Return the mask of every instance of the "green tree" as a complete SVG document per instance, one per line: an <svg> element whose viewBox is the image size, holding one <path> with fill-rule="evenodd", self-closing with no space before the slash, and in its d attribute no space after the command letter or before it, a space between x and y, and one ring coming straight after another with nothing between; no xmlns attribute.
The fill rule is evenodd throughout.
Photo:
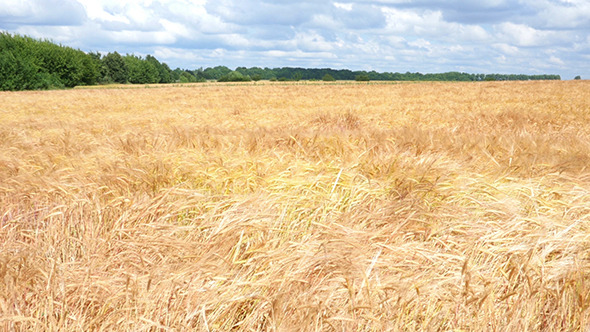
<svg viewBox="0 0 590 332"><path fill-rule="evenodd" d="M150 63L151 65L157 69L159 78L157 83L172 83L171 70L169 67L166 63L162 63L159 61L154 57L150 55L146 55L146 61Z"/></svg>
<svg viewBox="0 0 590 332"><path fill-rule="evenodd" d="M575 77L574 80L581 80L581 75L580 77L579 75Z"/></svg>
<svg viewBox="0 0 590 332"><path fill-rule="evenodd" d="M87 54L87 56L82 57L81 60L82 67L81 76L80 80L82 85L93 85L97 84L100 77L100 66L101 68L100 59L98 62L91 54Z"/></svg>
<svg viewBox="0 0 590 332"><path fill-rule="evenodd" d="M327 82L331 81L335 81L335 79L332 75L328 74L325 74L322 78L323 81L327 81Z"/></svg>
<svg viewBox="0 0 590 332"><path fill-rule="evenodd" d="M183 70L179 68L175 68L171 73L171 76L172 82L180 82L180 77L183 71Z"/></svg>
<svg viewBox="0 0 590 332"><path fill-rule="evenodd" d="M250 76L246 76L241 73L242 72L237 71L233 71L225 75L218 79L218 82L246 82L251 81L251 80Z"/></svg>
<svg viewBox="0 0 590 332"><path fill-rule="evenodd" d="M363 82L370 81L370 78L368 74L366 73L362 73L360 74L355 76L355 80Z"/></svg>
<svg viewBox="0 0 590 332"><path fill-rule="evenodd" d="M29 45L32 40L19 36L13 36L7 33L0 33L0 90L23 90L36 88L35 84L38 76L39 67L37 66L35 57L29 50Z"/></svg>
<svg viewBox="0 0 590 332"><path fill-rule="evenodd" d="M179 78L179 82L182 83L196 82L196 77L189 72L187 71L182 71L180 74Z"/></svg>
<svg viewBox="0 0 590 332"><path fill-rule="evenodd" d="M0 90L18 90L72 87L82 84L94 84L98 76L98 69L91 56L79 50L55 44L47 40L37 40L29 37L4 33L0 33Z"/></svg>
<svg viewBox="0 0 590 332"><path fill-rule="evenodd" d="M123 58L117 51L107 54L102 60L103 64L104 76L103 80L109 82L121 83L122 84L128 82L128 70L127 65Z"/></svg>
<svg viewBox="0 0 590 332"><path fill-rule="evenodd" d="M224 76L229 74L229 73L233 71L227 67L223 66L215 66L217 67L210 68L206 68L203 72L204 76L206 79L210 79L217 80Z"/></svg>
<svg viewBox="0 0 590 332"><path fill-rule="evenodd" d="M135 84L145 84L158 83L160 80L160 75L158 70L155 65L151 62L147 60L137 56L128 54L123 58L126 65L128 69L128 82Z"/></svg>

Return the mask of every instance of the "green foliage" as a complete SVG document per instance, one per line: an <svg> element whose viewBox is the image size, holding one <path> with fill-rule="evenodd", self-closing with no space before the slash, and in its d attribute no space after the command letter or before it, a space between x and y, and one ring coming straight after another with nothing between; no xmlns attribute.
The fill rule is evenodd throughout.
<svg viewBox="0 0 590 332"><path fill-rule="evenodd" d="M581 75L580 77L579 75L575 77L574 80L581 80Z"/></svg>
<svg viewBox="0 0 590 332"><path fill-rule="evenodd" d="M366 73L362 73L360 74L355 76L355 80L363 82L370 81L370 78L368 74Z"/></svg>
<svg viewBox="0 0 590 332"><path fill-rule="evenodd" d="M180 82L180 77L183 71L183 70L179 68L175 68L171 73L171 76L172 82Z"/></svg>
<svg viewBox="0 0 590 332"><path fill-rule="evenodd" d="M204 77L206 79L214 80L218 80L222 77L228 75L228 74L233 71L227 67L223 66L216 66L218 67L208 68L203 71Z"/></svg>
<svg viewBox="0 0 590 332"><path fill-rule="evenodd" d="M194 76L189 73L185 71L184 71L180 74L179 78L179 82L181 83L185 83L194 82L195 78Z"/></svg>
<svg viewBox="0 0 590 332"><path fill-rule="evenodd" d="M336 81L336 80L333 76L329 74L325 74L322 78L322 81Z"/></svg>
<svg viewBox="0 0 590 332"><path fill-rule="evenodd" d="M139 84L181 82L185 83L212 80L223 82L242 82L264 80L281 81L318 80L328 81L345 80L367 81L371 80L386 81L474 81L519 80L561 80L560 75L486 74L474 74L455 72L433 74L388 72L339 70L324 68L299 68L285 67L279 68L239 67L234 71L224 66L193 70L185 70L178 68L173 71L164 63L149 55L144 58L129 54L124 57L115 51L103 57L98 53L87 53L68 47L55 44L47 40L38 40L28 37L0 32L0 90L19 90L73 87L77 85L91 85L99 83L125 83L129 82ZM574 79L582 79L579 75Z"/></svg>
<svg viewBox="0 0 590 332"><path fill-rule="evenodd" d="M91 55L75 49L55 44L46 40L42 41L27 37L5 33L0 33L0 90L22 90L73 87L77 85L93 84L97 81L99 74L99 69Z"/></svg>
<svg viewBox="0 0 590 332"><path fill-rule="evenodd" d="M181 83L186 83L201 82L206 81L202 78L198 78L200 77L195 76L193 72L186 70L185 71L181 71L178 82L179 81Z"/></svg>
<svg viewBox="0 0 590 332"><path fill-rule="evenodd" d="M110 83L127 83L128 77L128 68L126 63L121 55L117 51L112 53L108 53L102 60L102 68L104 76L103 77L103 82Z"/></svg>
<svg viewBox="0 0 590 332"><path fill-rule="evenodd" d="M43 77L43 81L48 83L53 82L57 79L62 81L64 86L71 87L76 86L76 83L80 81L81 76L81 65L76 60L75 56L69 48L62 48L54 44L46 41L35 44L34 52L36 52L37 63L40 65L39 72Z"/></svg>
<svg viewBox="0 0 590 332"><path fill-rule="evenodd" d="M365 81L367 78L372 81L484 81L485 79L504 80L560 80L560 75L534 75L512 74L473 74L458 72L427 74L406 72L402 73L397 72L393 73L387 72L380 73L375 71L353 71L345 69L339 70L324 68L298 68L292 67L272 68L274 69L256 67L248 68L240 67L235 69L246 76L254 77L254 75L260 75L261 79L266 80L270 80L277 77L279 81L310 80L322 80L325 75L330 75L336 80L356 80ZM216 72L220 69L207 68L204 72L211 73ZM217 68L224 68L228 70L227 67L214 67Z"/></svg>
<svg viewBox="0 0 590 332"><path fill-rule="evenodd" d="M16 90L35 89L35 86L38 73L38 69L34 64L34 60L31 60L28 55L15 50L6 49L4 45L0 44L3 50L0 54L0 90Z"/></svg>
<svg viewBox="0 0 590 332"><path fill-rule="evenodd" d="M79 85L93 85L99 83L168 83L176 81L172 71L167 64L159 62L155 57L148 55L145 59L132 55L122 56L116 52L109 53L103 57L98 53L87 53L46 40L37 40L29 37L4 33L0 33L0 90L25 90L36 89L69 88Z"/></svg>
<svg viewBox="0 0 590 332"><path fill-rule="evenodd" d="M157 70L158 74L158 81L155 83L172 83L171 70L168 65L164 63L160 63L156 58L150 55L147 55L145 61L150 64Z"/></svg>
<svg viewBox="0 0 590 332"><path fill-rule="evenodd" d="M100 60L96 60L90 53L88 57L83 57L81 61L82 61L81 82L82 85L94 85L98 83L100 75L100 71L101 67Z"/></svg>
<svg viewBox="0 0 590 332"><path fill-rule="evenodd" d="M225 75L218 79L218 82L247 82L251 81L251 77L243 75L241 72L237 71L231 71L231 72L226 75Z"/></svg>
<svg viewBox="0 0 590 332"><path fill-rule="evenodd" d="M135 84L145 84L160 83L160 74L158 69L154 63L152 62L137 56L127 54L123 59L128 69L128 82Z"/></svg>

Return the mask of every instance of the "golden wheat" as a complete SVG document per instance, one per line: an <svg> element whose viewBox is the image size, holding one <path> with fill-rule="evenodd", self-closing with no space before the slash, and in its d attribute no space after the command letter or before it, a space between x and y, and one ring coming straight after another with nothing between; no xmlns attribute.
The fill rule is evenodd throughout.
<svg viewBox="0 0 590 332"><path fill-rule="evenodd" d="M297 85L280 84L200 85L122 89L84 89L64 91L0 93L0 330L99 330L304 331L457 330L590 330L590 90L587 81L565 82L524 82Z"/></svg>

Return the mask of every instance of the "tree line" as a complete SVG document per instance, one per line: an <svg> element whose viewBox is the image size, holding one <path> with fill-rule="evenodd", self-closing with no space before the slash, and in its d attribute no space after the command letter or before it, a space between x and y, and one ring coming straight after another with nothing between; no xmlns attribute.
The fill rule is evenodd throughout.
<svg viewBox="0 0 590 332"><path fill-rule="evenodd" d="M473 74L461 72L453 72L429 74L416 73L408 72L404 73L394 72L396 73L386 72L381 73L374 71L354 71L346 69L314 68L303 68L285 67L281 68L239 67L234 71L224 66L218 66L213 68L201 69L193 72L194 75L206 80L223 80L229 76L237 73L249 80L267 80L288 81L311 80L340 80L373 81L497 81L520 80L561 80L560 75L547 75L503 74Z"/></svg>
<svg viewBox="0 0 590 332"><path fill-rule="evenodd" d="M0 90L31 90L69 88L81 85L89 85L119 83L147 84L154 83L195 82L197 78L188 71L177 69L172 71L166 63L162 63L149 54L145 58L131 54L124 55L114 52L103 55L97 52L93 53L88 53L65 46L56 44L48 40L40 40L29 37L0 32Z"/></svg>
<svg viewBox="0 0 590 332"><path fill-rule="evenodd" d="M212 81L231 82L264 80L279 81L320 80L326 81L343 80L370 81L468 81L511 80L560 80L560 75L474 74L455 72L433 74L411 73L396 73L369 71L353 71L345 69L281 67L283 68L238 67L234 71L224 65L203 69L189 70L177 68L173 70L166 64L149 55L143 57L132 54L121 55L115 51L104 55L97 52L88 53L47 40L40 40L29 37L0 32L0 90L31 90L65 88L70 88L75 86L117 83L149 84L156 83L183 83Z"/></svg>

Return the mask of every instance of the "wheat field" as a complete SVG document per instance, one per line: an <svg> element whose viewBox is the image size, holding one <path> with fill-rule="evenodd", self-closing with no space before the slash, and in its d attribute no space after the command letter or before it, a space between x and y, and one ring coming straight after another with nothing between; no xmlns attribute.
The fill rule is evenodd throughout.
<svg viewBox="0 0 590 332"><path fill-rule="evenodd" d="M0 93L0 331L481 331L589 331L590 322L590 82L586 81L368 84L217 84Z"/></svg>

